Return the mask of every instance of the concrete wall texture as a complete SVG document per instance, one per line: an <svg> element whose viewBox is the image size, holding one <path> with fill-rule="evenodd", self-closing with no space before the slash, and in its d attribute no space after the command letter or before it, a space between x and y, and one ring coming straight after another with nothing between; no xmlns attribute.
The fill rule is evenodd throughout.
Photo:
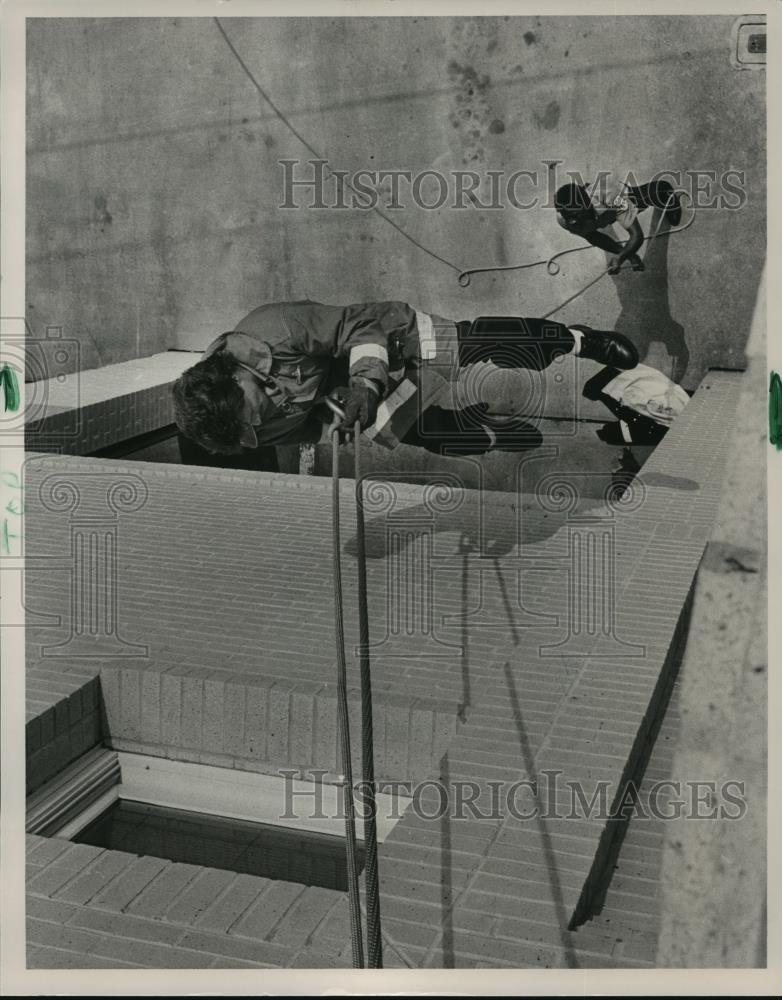
<svg viewBox="0 0 782 1000"><path fill-rule="evenodd" d="M375 214L361 209L285 210L282 159L300 159L297 176L311 176L310 154L254 90L210 18L39 19L28 21L27 285L28 319L36 336L54 324L79 341L79 355L64 366L96 367L164 350L190 336L203 344L264 300L305 297L336 303L396 297L443 315L544 314L600 272L602 254L594 249L564 258L561 275L551 277L542 269L474 277L468 288L458 286L457 272L415 248ZM539 171L539 194L545 193L546 159L562 160L558 170L633 172L640 181L662 170L745 171L746 201L740 211L702 208L687 233L651 244L646 273L606 278L558 315L562 320L618 328L632 336L648 359L694 387L708 365L740 366L765 249L765 74L734 70L730 61L731 17L610 17L225 19L225 27L260 83L305 139L338 169L411 170ZM551 208L487 210L448 207L430 211L415 206L404 182L394 219L414 237L460 268L537 260L578 243L558 228ZM528 200L537 192L522 179L517 196ZM421 195L433 201L437 190L424 184ZM334 204L334 186L327 183L325 201ZM295 196L308 205L309 191Z"/></svg>

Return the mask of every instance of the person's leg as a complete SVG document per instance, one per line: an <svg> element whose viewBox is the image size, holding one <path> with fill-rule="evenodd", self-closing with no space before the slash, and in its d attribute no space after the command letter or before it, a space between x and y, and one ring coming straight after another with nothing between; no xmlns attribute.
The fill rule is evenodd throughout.
<svg viewBox="0 0 782 1000"><path fill-rule="evenodd" d="M597 400L601 398L602 392L605 386L619 374L619 370L615 368L606 367L591 378L583 385L582 394L585 398L592 400Z"/></svg>
<svg viewBox="0 0 782 1000"><path fill-rule="evenodd" d="M659 443L667 433L669 427L641 414L635 414L632 419L628 422L633 443L638 444L655 445Z"/></svg>
<svg viewBox="0 0 782 1000"><path fill-rule="evenodd" d="M609 406L609 397L602 397L602 401L618 416L623 419L603 424L596 432L599 438L607 444L616 445L630 444L643 445L657 445L668 431L668 427L637 413L625 420L626 408Z"/></svg>
<svg viewBox="0 0 782 1000"><path fill-rule="evenodd" d="M477 405L457 411L432 406L423 411L416 422L400 441L404 444L419 447L438 455L452 454L477 455L489 451L492 445L492 439L479 422L479 418L485 411L485 406Z"/></svg>
<svg viewBox="0 0 782 1000"><path fill-rule="evenodd" d="M499 368L521 368L531 370L542 370L548 367L556 357L570 353L574 349L576 341L571 332L563 324L550 320L516 317L481 317L472 323L466 322L458 323L459 339L459 359L461 367L480 362L491 362Z"/></svg>
<svg viewBox="0 0 782 1000"><path fill-rule="evenodd" d="M619 333L596 330L581 324L574 324L569 328L554 320L525 317L480 317L472 323L466 322L457 323L459 339L459 362L462 367L479 362L490 361L500 368L519 368L539 371L548 367L555 358L573 352L577 355L617 369L629 369L635 367L639 359L637 350L630 340Z"/></svg>
<svg viewBox="0 0 782 1000"><path fill-rule="evenodd" d="M424 411L416 425L411 428L402 439L402 443L424 449L438 455L453 456L463 455L468 456L483 455L490 451L527 451L540 447L543 439L539 430L531 423L518 419L499 421L488 414L486 404L479 404L456 411L433 406Z"/></svg>
<svg viewBox="0 0 782 1000"><path fill-rule="evenodd" d="M640 212L649 207L654 207L664 211L667 219L671 226L679 225L682 213L680 200L669 180L659 179L639 186L628 188L628 195Z"/></svg>

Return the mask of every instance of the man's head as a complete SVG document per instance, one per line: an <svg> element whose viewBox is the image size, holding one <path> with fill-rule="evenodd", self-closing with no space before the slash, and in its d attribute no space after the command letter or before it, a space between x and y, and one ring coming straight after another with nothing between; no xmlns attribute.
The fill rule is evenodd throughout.
<svg viewBox="0 0 782 1000"><path fill-rule="evenodd" d="M560 187L555 194L555 207L566 226L571 227L593 220L595 213L585 185L570 183Z"/></svg>
<svg viewBox="0 0 782 1000"><path fill-rule="evenodd" d="M267 398L255 377L230 354L219 350L184 372L173 386L175 419L179 429L184 435L212 453L237 454L244 449L258 446L254 428L260 424Z"/></svg>

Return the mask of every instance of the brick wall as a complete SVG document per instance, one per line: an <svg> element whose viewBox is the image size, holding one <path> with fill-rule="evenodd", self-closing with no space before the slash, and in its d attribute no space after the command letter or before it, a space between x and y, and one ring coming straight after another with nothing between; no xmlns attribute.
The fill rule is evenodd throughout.
<svg viewBox="0 0 782 1000"><path fill-rule="evenodd" d="M171 351L69 375L62 383L55 377L28 386L27 392L35 401L31 420L25 428L26 446L31 451L49 451L77 455L87 454L139 435L159 429L174 423L173 406L170 389L172 382L188 367L195 363L200 355L195 353Z"/></svg>
<svg viewBox="0 0 782 1000"><path fill-rule="evenodd" d="M571 511L541 510L540 499L523 493L451 496L456 501L434 512L426 504L426 487L394 485L394 509L368 516L369 581L374 680L378 707L402 696L408 708L397 723L417 738L421 731L415 712L428 698L451 705L464 723L443 735L447 749L433 773L445 780L509 781L557 770L589 795L601 779L617 790L651 734L681 616L716 514L724 468L723 440L732 425L742 375L718 371L709 375L640 476L638 500L609 511L601 499L583 495ZM93 499L100 475L143 475L148 501L120 524L118 606L123 640L147 645L146 660L121 662L105 660L108 714L136 745L165 727L205 756L238 747L238 735L226 728L241 704L266 704L267 760L291 762L327 751L318 744L318 712L334 669L328 484L284 476L36 457L28 464L28 546L61 559L69 548L68 523L36 503L36 486L52 472L78 478ZM589 898L596 899L607 858L604 820L583 818L522 822L506 816L427 819L409 809L381 848L383 912L403 956L399 961L416 966L622 964L600 944L595 926L569 927L589 879ZM614 633L589 630L583 608L574 610L568 585L574 541L607 517L616 549L612 569ZM392 584L400 571L409 572L407 595L418 598L423 577L412 570L434 556L434 631L393 629ZM69 616L68 578L43 569L28 574L28 607ZM144 693L159 685L179 686L181 696L164 719L142 709ZM348 648L355 646L353 544L346 527L344 545ZM56 627L36 625L28 629L28 657L33 670L44 664L44 645L63 637ZM626 889L633 920L650 922L655 904L632 884ZM404 566L388 541L388 524L404 529ZM346 482L342 494L346 526L352 523L352 486ZM395 744L410 766L412 742ZM310 716L315 722L315 740L304 739ZM302 721L290 726L294 701ZM287 712L288 728L271 729ZM325 924L314 944L329 940ZM344 918L330 918L344 936ZM634 856L643 865L643 844Z"/></svg>
<svg viewBox="0 0 782 1000"><path fill-rule="evenodd" d="M213 765L274 774L282 768L327 770L326 781L333 780L340 771L335 686L310 682L288 683L280 679L176 668L146 663L102 666L100 682L106 714L108 743L115 749ZM393 781L421 781L433 772L456 731L458 705L449 701L382 694L373 699L375 773L378 778ZM360 691L351 689L348 696L354 773L358 779L361 764Z"/></svg>
<svg viewBox="0 0 782 1000"><path fill-rule="evenodd" d="M52 667L38 667L28 673L26 691L27 698L26 715L27 794L32 792L85 752L101 742L103 733L101 713L99 680L94 676L84 677Z"/></svg>

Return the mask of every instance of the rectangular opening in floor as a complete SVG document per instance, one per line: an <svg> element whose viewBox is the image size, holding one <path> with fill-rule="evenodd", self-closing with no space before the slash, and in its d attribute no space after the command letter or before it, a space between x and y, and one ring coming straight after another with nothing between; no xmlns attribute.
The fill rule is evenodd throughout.
<svg viewBox="0 0 782 1000"><path fill-rule="evenodd" d="M72 838L74 841L139 855L150 855L168 860L343 891L348 887L344 839L334 836L208 815L123 799L119 799ZM359 844L358 860L361 872L364 864L364 852Z"/></svg>
<svg viewBox="0 0 782 1000"><path fill-rule="evenodd" d="M347 888L345 825L341 788L333 784L302 780L301 772L285 771L270 775L115 751L98 746L74 761L27 799L26 831L43 836L54 836L110 850L341 891ZM379 844L388 836L412 800L397 793L376 796L376 831ZM358 871L363 871L365 856L363 811L357 800L356 822Z"/></svg>

